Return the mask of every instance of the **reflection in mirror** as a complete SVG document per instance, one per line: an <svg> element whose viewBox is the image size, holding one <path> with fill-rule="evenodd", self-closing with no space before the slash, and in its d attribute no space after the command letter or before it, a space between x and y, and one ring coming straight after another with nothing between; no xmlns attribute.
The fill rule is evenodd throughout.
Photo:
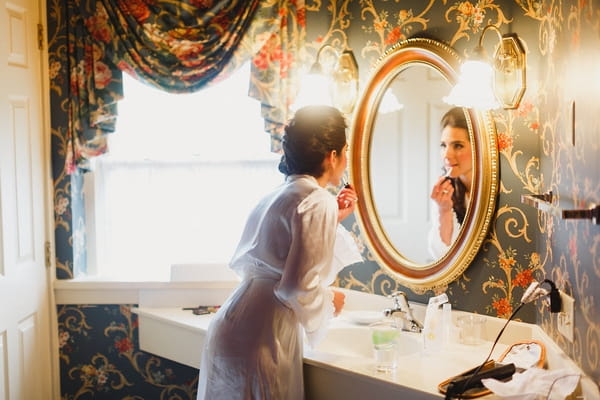
<svg viewBox="0 0 600 400"><path fill-rule="evenodd" d="M464 117L468 130L455 124L441 126L442 117L452 108L441 100L457 80L458 55L445 44L430 39L414 38L398 43L379 60L365 85L353 116L351 139L350 170L352 182L358 195L357 218L363 236L370 251L381 267L387 270L403 285L418 290L431 289L449 284L464 272L477 253L488 231L494 210L498 184L498 159L495 128L490 114L469 109L456 109ZM451 200L459 190L464 190L465 198L457 201ZM437 232L438 247L436 252L429 239ZM442 224L443 214L457 219L449 224ZM448 171L451 180L443 180ZM457 204L464 204L464 210L459 210ZM459 181L465 184L461 189Z"/></svg>
<svg viewBox="0 0 600 400"><path fill-rule="evenodd" d="M443 155L440 151L441 130L440 121L450 107L441 100L451 87L447 80L436 70L428 65L416 63L402 71L390 82L375 118L372 135L370 164L373 200L383 228L390 241L404 256L418 264L427 264L439 258L449 246L442 246L440 241L433 241L435 248L430 250L430 231L436 228L435 220L439 214L430 197L433 188L444 171ZM385 97L398 101L396 107L389 107ZM453 240L457 238L458 232L454 231ZM449 199L446 195L441 205Z"/></svg>
<svg viewBox="0 0 600 400"><path fill-rule="evenodd" d="M441 132L440 143L441 158L443 162L443 175L437 179L431 191L431 198L433 203L432 214L432 227L429 233L428 242L429 253L435 260L446 254L452 244L457 238L466 216L471 197L473 173L473 153L471 134L467 115L461 107L453 107L444 114L440 123Z"/></svg>

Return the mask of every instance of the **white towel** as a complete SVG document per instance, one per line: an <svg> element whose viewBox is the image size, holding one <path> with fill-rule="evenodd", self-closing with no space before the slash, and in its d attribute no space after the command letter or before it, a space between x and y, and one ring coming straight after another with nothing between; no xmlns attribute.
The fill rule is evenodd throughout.
<svg viewBox="0 0 600 400"><path fill-rule="evenodd" d="M521 373L515 373L510 381L504 382L491 378L482 380L483 385L500 397L513 400L535 400L539 396L544 399L555 400L564 399L574 391L579 381L581 375L574 372L568 369L547 370L534 367L528 369Z"/></svg>

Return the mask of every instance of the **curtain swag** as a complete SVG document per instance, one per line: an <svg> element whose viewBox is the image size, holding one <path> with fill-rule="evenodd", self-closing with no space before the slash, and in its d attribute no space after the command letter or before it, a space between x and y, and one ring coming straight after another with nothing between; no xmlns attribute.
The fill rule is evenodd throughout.
<svg viewBox="0 0 600 400"><path fill-rule="evenodd" d="M66 98L60 99L61 108L69 115L67 131L54 126L55 132L64 131L65 173L88 170L90 158L107 151L106 135L115 131L117 115L117 102L123 98L122 75L123 71L155 87L174 93L183 93L196 91L227 76L247 60L252 60L249 95L261 102L261 110L265 123L265 131L272 136L272 151L278 151L282 128L288 117L289 106L296 95L298 84L297 68L291 68L293 64L301 65L304 52L305 30L305 5L303 0L187 0L174 2L169 0L82 0L66 2L67 12L64 28L65 47L53 54L52 49L62 47L50 42L51 89L56 93L66 93ZM69 85L62 91L59 71L62 67L60 60L66 58ZM59 0L50 0L49 10L58 9Z"/></svg>

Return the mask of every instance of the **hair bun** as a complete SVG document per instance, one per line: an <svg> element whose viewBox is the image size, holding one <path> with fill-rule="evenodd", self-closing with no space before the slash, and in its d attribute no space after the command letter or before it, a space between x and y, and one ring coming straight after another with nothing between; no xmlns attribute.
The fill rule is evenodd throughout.
<svg viewBox="0 0 600 400"><path fill-rule="evenodd" d="M285 155L282 155L278 166L278 170L283 174L287 176L288 175L290 174L289 171L288 165L287 164Z"/></svg>

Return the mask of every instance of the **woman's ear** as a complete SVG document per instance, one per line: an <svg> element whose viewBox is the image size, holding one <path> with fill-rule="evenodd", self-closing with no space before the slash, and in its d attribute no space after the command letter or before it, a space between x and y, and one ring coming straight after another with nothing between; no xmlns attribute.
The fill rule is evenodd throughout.
<svg viewBox="0 0 600 400"><path fill-rule="evenodd" d="M327 157L328 161L328 162L332 167L336 165L335 164L337 160L338 155L336 150L331 150Z"/></svg>
<svg viewBox="0 0 600 400"><path fill-rule="evenodd" d="M323 166L325 171L328 171L334 167L335 165L337 154L335 150L333 150L328 153L325 156L323 160Z"/></svg>

